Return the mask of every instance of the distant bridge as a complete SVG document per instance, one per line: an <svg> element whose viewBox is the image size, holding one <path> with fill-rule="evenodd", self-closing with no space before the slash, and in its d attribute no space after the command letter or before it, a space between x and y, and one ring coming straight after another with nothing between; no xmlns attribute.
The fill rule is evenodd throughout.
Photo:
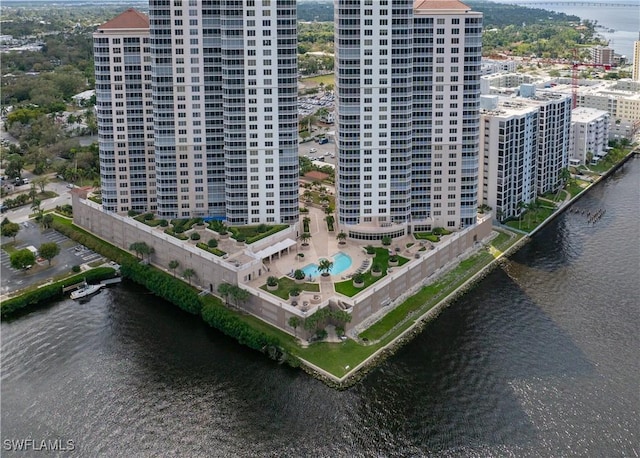
<svg viewBox="0 0 640 458"><path fill-rule="evenodd" d="M534 0L530 1L517 1L513 3L523 6L542 6L546 7L551 6L570 6L593 7L612 7L623 8L638 7L638 3L628 2L619 2L615 3L592 1L543 1Z"/></svg>

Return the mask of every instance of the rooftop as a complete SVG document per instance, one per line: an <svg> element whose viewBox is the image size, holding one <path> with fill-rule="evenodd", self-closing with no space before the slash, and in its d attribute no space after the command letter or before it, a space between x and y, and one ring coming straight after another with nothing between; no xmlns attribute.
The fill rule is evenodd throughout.
<svg viewBox="0 0 640 458"><path fill-rule="evenodd" d="M450 10L469 11L473 10L470 7L458 0L415 0L414 5L414 10L418 11L423 10Z"/></svg>
<svg viewBox="0 0 640 458"><path fill-rule="evenodd" d="M132 8L130 8L119 15L98 27L98 30L117 29L149 29L149 17Z"/></svg>

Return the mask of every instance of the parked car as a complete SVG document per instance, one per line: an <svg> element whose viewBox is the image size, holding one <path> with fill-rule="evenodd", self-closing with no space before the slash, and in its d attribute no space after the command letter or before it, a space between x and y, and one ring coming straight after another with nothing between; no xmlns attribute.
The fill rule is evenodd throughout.
<svg viewBox="0 0 640 458"><path fill-rule="evenodd" d="M315 148L311 148L310 151L310 153L316 153L317 151L317 149Z"/></svg>

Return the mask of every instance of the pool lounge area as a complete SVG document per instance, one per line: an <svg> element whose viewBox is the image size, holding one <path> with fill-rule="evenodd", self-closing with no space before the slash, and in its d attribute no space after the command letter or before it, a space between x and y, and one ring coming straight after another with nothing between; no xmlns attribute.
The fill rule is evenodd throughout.
<svg viewBox="0 0 640 458"><path fill-rule="evenodd" d="M334 255L331 258L333 265L332 269L329 271L330 275L337 275L341 273L350 268L352 264L352 260L350 256L343 252L339 252ZM313 278L317 278L321 274L318 270L318 264L312 263L307 265L301 269L307 277Z"/></svg>

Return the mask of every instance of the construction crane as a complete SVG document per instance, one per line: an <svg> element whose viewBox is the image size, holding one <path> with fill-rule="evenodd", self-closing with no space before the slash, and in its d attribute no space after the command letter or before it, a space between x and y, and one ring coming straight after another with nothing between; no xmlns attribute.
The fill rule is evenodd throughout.
<svg viewBox="0 0 640 458"><path fill-rule="evenodd" d="M572 109L577 108L577 95L579 83L579 78L578 69L581 67L600 67L606 70L610 70L612 65L606 64L592 63L588 63L578 62L578 53L577 49L573 49L574 60L571 65L572 65Z"/></svg>
<svg viewBox="0 0 640 458"><path fill-rule="evenodd" d="M574 110L577 106L577 95L579 83L579 74L578 70L583 67L599 67L605 70L610 70L612 66L607 64L579 62L578 57L578 50L573 48L574 61L560 60L551 60L545 59L543 63L566 65L570 65L572 70L572 107Z"/></svg>

